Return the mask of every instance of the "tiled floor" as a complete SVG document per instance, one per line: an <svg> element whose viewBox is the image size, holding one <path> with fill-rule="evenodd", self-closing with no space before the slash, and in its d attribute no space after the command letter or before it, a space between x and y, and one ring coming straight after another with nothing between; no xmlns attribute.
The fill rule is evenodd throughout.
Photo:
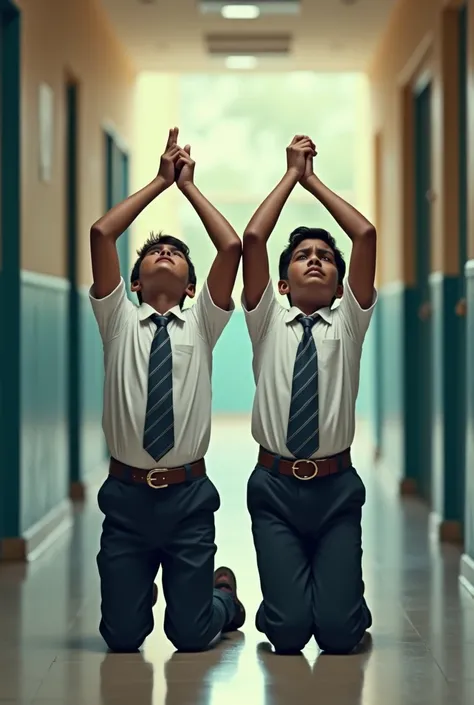
<svg viewBox="0 0 474 705"><path fill-rule="evenodd" d="M161 632L162 604L156 607L157 626L141 655L107 655L97 633L99 608L98 585L95 563L101 519L93 501L77 518L72 533L27 567L0 566L0 705L162 705L309 705L317 702L332 705L447 705L474 704L474 599L457 584L459 553L455 548L442 548L428 541L426 509L414 502L402 504L387 492L371 470L363 442L355 450L356 464L367 485L368 495L364 522L366 591L374 616L371 652L351 657L320 656L314 643L299 657L275 657L253 627L253 613L259 602L260 595L245 500L245 482L256 457L246 421L216 421L208 465L223 500L217 521L219 548L217 560L237 567L242 596L250 616L243 633L224 641L216 650L196 655L176 655Z"/></svg>

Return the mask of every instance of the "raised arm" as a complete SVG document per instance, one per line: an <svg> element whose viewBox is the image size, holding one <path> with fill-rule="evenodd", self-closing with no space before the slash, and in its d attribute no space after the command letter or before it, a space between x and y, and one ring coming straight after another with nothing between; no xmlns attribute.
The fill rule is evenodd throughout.
<svg viewBox="0 0 474 705"><path fill-rule="evenodd" d="M283 178L256 211L245 230L243 240L243 274L245 306L248 311L255 309L260 301L269 281L269 268L267 248L267 242L274 229L283 208L289 196L304 173L307 154L314 155L312 141L306 136L296 135L287 149L287 171Z"/></svg>
<svg viewBox="0 0 474 705"><path fill-rule="evenodd" d="M142 189L115 206L102 217L91 227L90 234L94 295L97 299L105 298L116 289L120 281L120 274L119 259L116 247L116 241L130 226L137 217L154 199L171 185L175 179L175 165L179 152L177 144L178 128L170 130L165 152L162 156L158 175L154 180Z"/></svg>
<svg viewBox="0 0 474 705"><path fill-rule="evenodd" d="M352 251L350 261L348 278L351 289L357 301L362 309L368 309L372 305L374 297L374 286L376 266L376 231L374 226L360 213L352 206L332 191L313 173L313 157L308 155L305 173L301 181L302 185L320 201L352 241Z"/></svg>
<svg viewBox="0 0 474 705"><path fill-rule="evenodd" d="M194 173L195 163L190 155L191 149L187 144L180 152L176 165L177 173L177 186L187 198L200 218L210 238L217 250L217 253L207 278L207 284L210 295L215 306L223 310L229 310L231 303L231 298L241 257L242 247L241 241L234 229L224 217L208 200L199 190L194 183Z"/></svg>

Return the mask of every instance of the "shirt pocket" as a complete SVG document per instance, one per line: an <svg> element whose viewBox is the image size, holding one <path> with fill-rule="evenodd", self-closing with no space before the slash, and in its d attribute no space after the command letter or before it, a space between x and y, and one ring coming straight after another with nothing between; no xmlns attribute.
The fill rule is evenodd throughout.
<svg viewBox="0 0 474 705"><path fill-rule="evenodd" d="M173 346L173 378L175 383L183 382L192 372L192 364L195 358L196 353L194 345L184 344L177 344Z"/></svg>
<svg viewBox="0 0 474 705"><path fill-rule="evenodd" d="M342 356L342 343L340 339L324 339L317 344L318 363L318 367L323 370L332 372L337 370Z"/></svg>
<svg viewBox="0 0 474 705"><path fill-rule="evenodd" d="M194 348L194 345L182 344L176 344L173 348L173 353L175 353L179 356L191 356L193 352Z"/></svg>

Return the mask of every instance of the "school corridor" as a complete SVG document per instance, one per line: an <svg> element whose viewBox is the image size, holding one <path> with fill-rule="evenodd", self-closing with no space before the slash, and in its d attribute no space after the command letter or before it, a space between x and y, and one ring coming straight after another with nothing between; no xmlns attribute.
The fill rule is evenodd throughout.
<svg viewBox="0 0 474 705"><path fill-rule="evenodd" d="M126 705L217 705L225 704L285 705L323 701L336 705L414 705L468 705L474 702L474 173L474 0L68 0L0 0L0 705ZM254 388L250 344L240 303L241 277L235 291L236 310L216 348L213 366L213 431L207 466L223 502L217 516L217 562L235 566L248 617L244 629L205 654L177 655L162 633L163 599L155 606L155 630L139 656L108 655L98 635L99 596L96 560L102 520L95 497L107 471L107 450L101 427L103 372L102 346L89 300L90 275L89 228L102 213L155 177L168 129L176 124L194 151L197 184L241 233L254 210L284 173L285 148L295 133L309 134L319 147L316 165L325 181L375 222L378 231L377 306L363 350L354 459L368 490L363 526L366 594L375 618L370 641L361 653L345 657L320 656L314 643L299 657L275 657L253 625L261 594L244 494L257 452L249 430ZM172 188L147 209L119 242L120 267L126 282L138 248L152 230L173 234L189 244L200 289L214 251L189 205ZM303 224L330 229L348 259L350 241L302 188L292 194L268 247L273 269L292 229Z"/></svg>

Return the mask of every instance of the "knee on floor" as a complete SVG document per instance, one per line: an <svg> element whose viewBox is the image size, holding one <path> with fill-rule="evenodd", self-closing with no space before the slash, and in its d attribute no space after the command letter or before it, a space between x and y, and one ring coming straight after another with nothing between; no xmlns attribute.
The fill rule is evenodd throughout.
<svg viewBox="0 0 474 705"><path fill-rule="evenodd" d="M165 629L166 635L177 651L190 653L203 651L210 647L211 641L207 633L199 630L195 628L191 625L188 629L178 631Z"/></svg>
<svg viewBox="0 0 474 705"><path fill-rule="evenodd" d="M302 651L312 637L311 624L307 619L285 623L275 626L269 627L266 636L274 647L276 652L282 654L293 654Z"/></svg>
<svg viewBox="0 0 474 705"><path fill-rule="evenodd" d="M337 617L322 620L315 631L315 637L320 649L328 653L342 655L351 653L359 644L363 636L364 632L359 625L354 624L353 620L342 620Z"/></svg>
<svg viewBox="0 0 474 705"><path fill-rule="evenodd" d="M135 653L140 649L148 633L142 634L139 633L135 630L122 628L123 629L112 631L101 625L100 631L102 636L110 651L117 653Z"/></svg>

